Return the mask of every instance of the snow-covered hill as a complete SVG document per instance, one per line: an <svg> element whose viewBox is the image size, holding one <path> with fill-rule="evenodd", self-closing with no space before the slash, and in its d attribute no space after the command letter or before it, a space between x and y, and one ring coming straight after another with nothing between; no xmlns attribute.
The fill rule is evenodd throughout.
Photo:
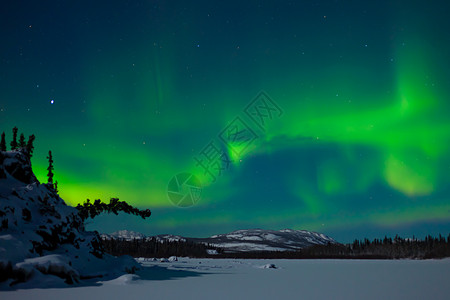
<svg viewBox="0 0 450 300"><path fill-rule="evenodd" d="M167 234L152 236L147 236L141 233L133 231L125 230L119 230L121 231L117 231L110 234L101 234L101 238L106 240L113 239L118 239L122 240L131 241L135 239L139 239L137 240L143 239L147 240L154 239L162 243L163 242L171 242L178 241L185 242L186 238L180 236Z"/></svg>
<svg viewBox="0 0 450 300"><path fill-rule="evenodd" d="M33 173L30 160L25 149L4 152L0 150L0 287L13 285L27 281L45 282L51 286L67 283L77 283L85 278L102 277L110 275L124 273L125 269L137 267L136 263L129 257L116 258L104 253L101 246L101 241L98 233L85 231L83 221L80 217L76 208L67 206L50 184L41 184ZM49 274L57 276L44 276Z"/></svg>
<svg viewBox="0 0 450 300"><path fill-rule="evenodd" d="M190 239L192 240L209 244L216 247L221 248L226 252L262 251L292 251L319 244L320 245L325 245L329 243L336 243L335 240L323 234L302 230L296 230L286 229L277 231L273 230L253 229L248 230L240 230L225 234L215 235L205 239Z"/></svg>
<svg viewBox="0 0 450 300"><path fill-rule="evenodd" d="M329 243L336 243L335 240L323 234L302 230L296 230L286 229L277 231L273 230L252 229L248 230L240 230L225 234L214 235L208 238L192 238L173 235L168 235L146 236L138 232L123 230L109 234L102 234L102 239L109 239L113 238L126 240L141 239L155 239L160 242L169 241L189 241L199 243L208 244L214 247L221 248L226 252L264 251L293 251L314 245L325 245Z"/></svg>
<svg viewBox="0 0 450 300"><path fill-rule="evenodd" d="M131 240L138 239L143 239L147 237L143 234L138 232L125 230L121 230L110 234L101 234L101 238L104 239L121 239L129 241Z"/></svg>

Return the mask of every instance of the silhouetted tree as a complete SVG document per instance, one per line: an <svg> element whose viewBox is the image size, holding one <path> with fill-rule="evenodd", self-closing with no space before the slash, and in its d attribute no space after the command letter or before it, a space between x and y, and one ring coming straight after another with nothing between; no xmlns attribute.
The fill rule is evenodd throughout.
<svg viewBox="0 0 450 300"><path fill-rule="evenodd" d="M29 158L31 158L33 153L34 149L33 143L35 139L35 135L33 134L30 136L29 137L26 147Z"/></svg>
<svg viewBox="0 0 450 300"><path fill-rule="evenodd" d="M6 151L6 143L5 139L5 135L4 131L1 135L0 150L2 151Z"/></svg>
<svg viewBox="0 0 450 300"><path fill-rule="evenodd" d="M17 149L18 144L17 143L17 137L18 129L19 128L15 127L13 129L13 138L10 144L11 146L11 150L13 150Z"/></svg>
<svg viewBox="0 0 450 300"><path fill-rule="evenodd" d="M55 181L55 183L53 185L55 192L58 193L58 187L57 189L58 185L58 181Z"/></svg>
<svg viewBox="0 0 450 300"><path fill-rule="evenodd" d="M48 171L48 175L47 173L48 179L48 183L53 185L53 175L54 177L53 170L54 170L53 163L52 154L50 150L49 152L49 156L48 154L47 158L49 162L49 165L47 169Z"/></svg>
<svg viewBox="0 0 450 300"><path fill-rule="evenodd" d="M21 148L25 148L26 146L25 137L23 133L21 133L19 140L19 147Z"/></svg>
<svg viewBox="0 0 450 300"><path fill-rule="evenodd" d="M150 209L141 210L130 205L124 201L121 201L117 198L111 198L109 204L104 203L99 199L95 200L93 205L88 198L82 205L78 204L76 208L79 210L78 215L85 221L88 217L93 218L103 212L118 214L118 212L122 212L126 213L140 216L144 219L150 217L151 213Z"/></svg>

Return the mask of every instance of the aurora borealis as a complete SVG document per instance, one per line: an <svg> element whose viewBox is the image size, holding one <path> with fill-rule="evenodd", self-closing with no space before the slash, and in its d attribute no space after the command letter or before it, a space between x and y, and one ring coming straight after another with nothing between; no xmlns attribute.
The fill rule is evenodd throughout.
<svg viewBox="0 0 450 300"><path fill-rule="evenodd" d="M101 216L88 226L106 233L123 229L139 231L149 235L166 233L190 236L204 236L247 228L281 229L286 228L311 230L325 233L340 241L399 234L404 236L449 233L450 229L450 86L450 67L449 4L445 1L115 1L3 1L0 5L0 124L10 140L12 127L16 126L27 135L36 134L36 150L32 161L34 170L43 183L46 179L46 152L51 149L61 197L72 205L90 199L117 197L133 205L152 209L152 217L145 221L131 216ZM203 184L202 197L195 205L185 208L175 207L168 198L167 186L172 177L181 172L189 172L199 177ZM232 161L214 183L196 164L195 158L212 140L229 155ZM220 133L238 116L259 136L239 155L220 140ZM261 129L245 113L245 108L263 90L283 110Z"/></svg>

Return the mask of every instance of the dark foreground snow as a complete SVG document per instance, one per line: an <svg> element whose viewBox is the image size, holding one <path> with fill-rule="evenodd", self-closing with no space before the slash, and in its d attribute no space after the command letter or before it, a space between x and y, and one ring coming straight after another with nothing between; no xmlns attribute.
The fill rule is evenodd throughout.
<svg viewBox="0 0 450 300"><path fill-rule="evenodd" d="M34 288L21 289L19 285L15 291L0 292L0 299L122 299L448 299L450 292L448 285L450 274L450 259L438 260L302 260L243 260L221 259L196 259L178 258L178 261L164 262L147 259L137 259L145 268L134 274L128 274L109 281L96 281L88 286L45 289L45 282ZM277 268L267 268L271 263Z"/></svg>

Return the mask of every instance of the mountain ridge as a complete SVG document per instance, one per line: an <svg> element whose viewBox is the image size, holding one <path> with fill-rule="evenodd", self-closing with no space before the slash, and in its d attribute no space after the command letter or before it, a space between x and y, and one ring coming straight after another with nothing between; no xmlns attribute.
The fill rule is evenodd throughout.
<svg viewBox="0 0 450 300"><path fill-rule="evenodd" d="M101 234L102 239L122 239L126 240L141 239L149 240L154 239L160 242L171 242L175 241L199 243L222 249L225 252L269 251L294 251L306 248L315 245L325 245L329 243L338 244L334 239L324 234L305 230L284 229L280 230L248 229L242 229L223 234L218 234L205 238L200 238L186 237L175 235L165 234L153 236L147 236L141 233L125 230L118 231L110 234Z"/></svg>

